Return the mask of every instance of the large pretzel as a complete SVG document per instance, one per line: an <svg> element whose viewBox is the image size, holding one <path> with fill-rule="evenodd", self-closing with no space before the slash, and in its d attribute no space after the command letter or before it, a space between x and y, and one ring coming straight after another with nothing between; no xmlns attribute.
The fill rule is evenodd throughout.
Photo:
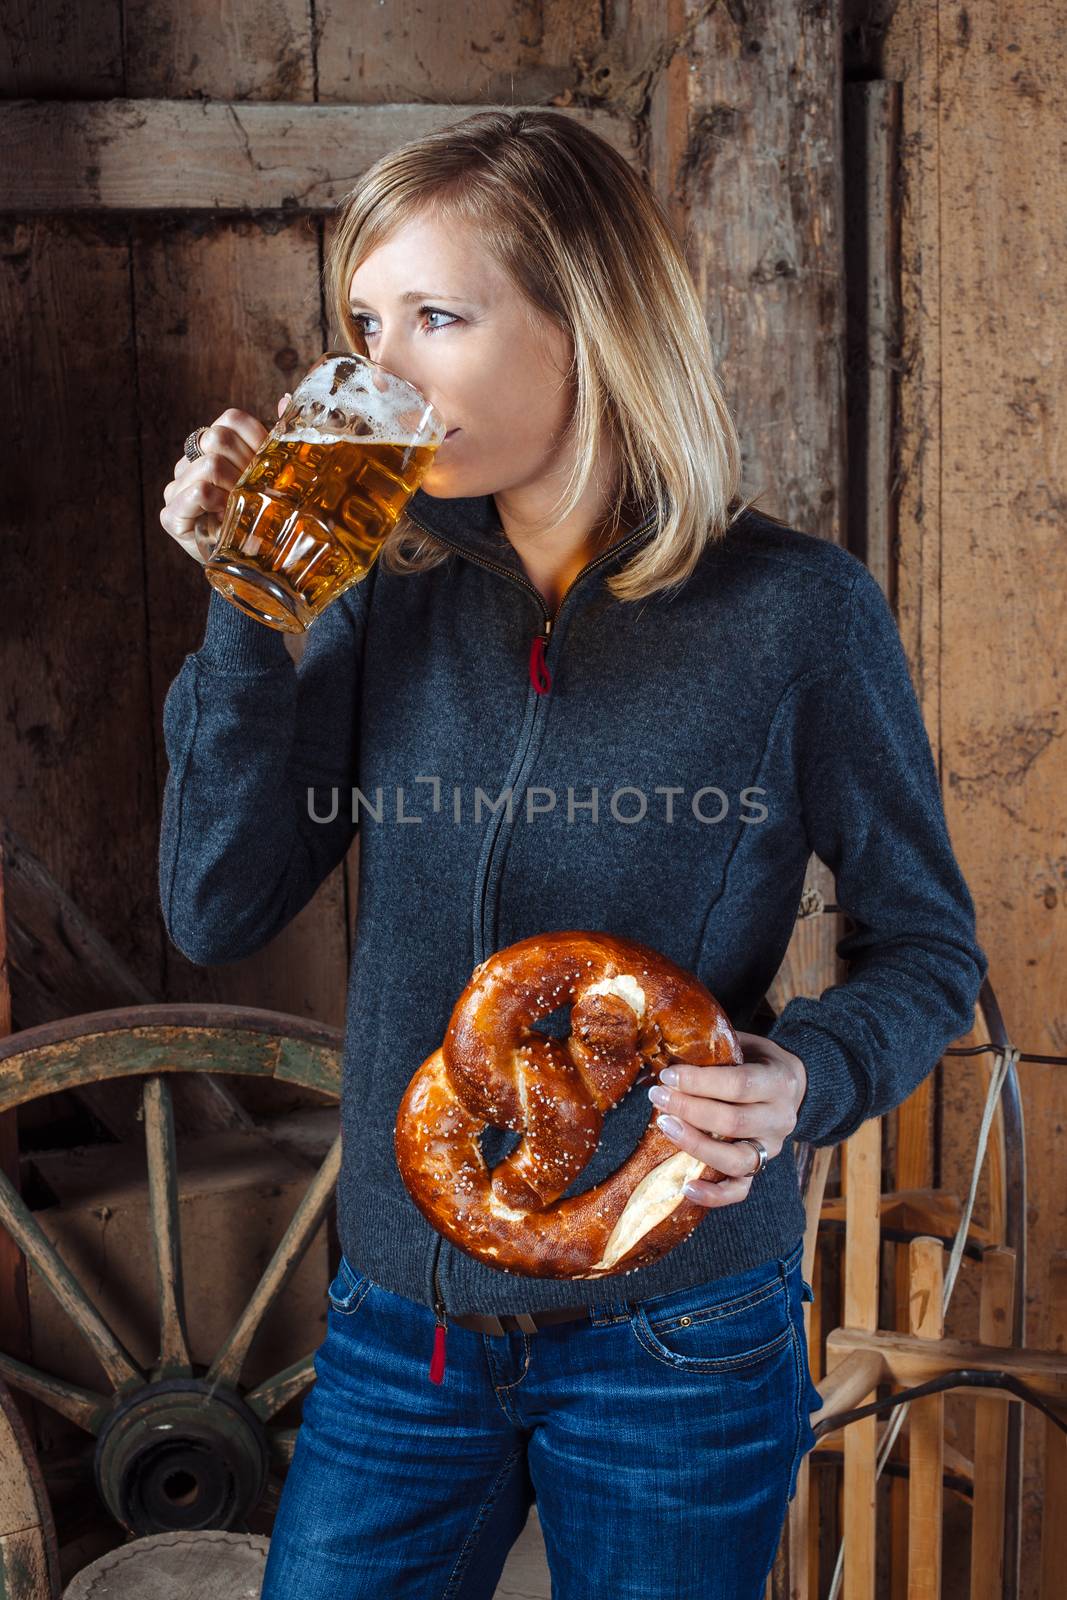
<svg viewBox="0 0 1067 1600"><path fill-rule="evenodd" d="M596 1278L640 1268L669 1252L693 1231L708 1211L681 1192L684 1182L699 1176L723 1176L669 1140L652 1118L632 1154L609 1178L577 1195L559 1199L585 1167L598 1143L605 1113L620 1100L647 1064L654 1072L674 1059L706 1067L743 1061L739 1041L724 1011L698 979L649 946L600 932L567 931L530 936L492 955L477 967L453 1009L443 1042L419 1067L401 1099L394 1136L398 1167L412 1198L432 1226L467 1253L505 1271L550 1278ZM524 1133L517 1147L490 1171L478 1139L487 1124ZM531 1028L533 1020L571 1003L571 1034L561 1041Z"/></svg>

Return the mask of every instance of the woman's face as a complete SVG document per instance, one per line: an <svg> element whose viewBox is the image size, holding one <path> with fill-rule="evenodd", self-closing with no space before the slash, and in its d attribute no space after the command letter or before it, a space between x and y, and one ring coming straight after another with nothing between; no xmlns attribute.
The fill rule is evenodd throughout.
<svg viewBox="0 0 1067 1600"><path fill-rule="evenodd" d="M349 299L372 360L414 384L439 412L450 432L422 483L427 493L444 498L509 492L541 482L564 469L559 442L571 415L572 397L567 377L572 351L570 337L524 298L485 251L471 228L419 217L407 223L364 259L350 278Z"/></svg>

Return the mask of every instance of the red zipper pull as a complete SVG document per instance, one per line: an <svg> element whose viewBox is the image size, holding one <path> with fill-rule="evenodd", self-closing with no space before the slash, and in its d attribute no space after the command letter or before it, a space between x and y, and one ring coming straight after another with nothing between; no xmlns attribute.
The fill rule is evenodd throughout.
<svg viewBox="0 0 1067 1600"><path fill-rule="evenodd" d="M532 684L538 694L547 693L551 688L552 680L545 661L545 652L552 624L551 619L546 619L543 632L535 636L531 645L529 664L529 673Z"/></svg>
<svg viewBox="0 0 1067 1600"><path fill-rule="evenodd" d="M446 1358L445 1343L446 1327L443 1319L435 1328L433 1350L429 1373L430 1381L439 1385L443 1380Z"/></svg>

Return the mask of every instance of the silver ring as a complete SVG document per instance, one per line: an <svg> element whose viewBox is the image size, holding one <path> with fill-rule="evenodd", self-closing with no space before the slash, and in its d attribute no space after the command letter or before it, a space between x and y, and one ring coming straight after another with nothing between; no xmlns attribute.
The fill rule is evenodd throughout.
<svg viewBox="0 0 1067 1600"><path fill-rule="evenodd" d="M732 1140L732 1142L745 1142L750 1144L758 1153L759 1158L757 1167L748 1176L754 1178L763 1172L768 1160L768 1153L766 1147L757 1139L749 1137L743 1137Z"/></svg>
<svg viewBox="0 0 1067 1600"><path fill-rule="evenodd" d="M193 430L187 437L184 444L184 454L191 462L200 457L203 453L199 445L199 439L202 432L206 431L206 426L202 426Z"/></svg>

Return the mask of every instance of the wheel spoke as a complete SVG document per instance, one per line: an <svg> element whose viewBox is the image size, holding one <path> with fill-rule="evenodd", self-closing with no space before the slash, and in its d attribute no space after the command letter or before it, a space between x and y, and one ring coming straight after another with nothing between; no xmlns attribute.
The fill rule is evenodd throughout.
<svg viewBox="0 0 1067 1600"><path fill-rule="evenodd" d="M290 1400L307 1388L314 1381L315 1373L313 1362L315 1351L307 1355L259 1385L244 1396L245 1403L265 1421L274 1415Z"/></svg>
<svg viewBox="0 0 1067 1600"><path fill-rule="evenodd" d="M304 1195L246 1307L218 1353L207 1375L212 1384L223 1382L236 1386L242 1366L264 1316L299 1264L327 1213L335 1190L341 1155L341 1134L337 1135L327 1155Z"/></svg>
<svg viewBox="0 0 1067 1600"><path fill-rule="evenodd" d="M268 1445L271 1464L278 1469L286 1469L292 1460L298 1429L293 1427L268 1430Z"/></svg>
<svg viewBox="0 0 1067 1600"><path fill-rule="evenodd" d="M111 1406L110 1398L40 1371L0 1352L0 1375L10 1386L18 1388L68 1418L91 1434L97 1434Z"/></svg>
<svg viewBox="0 0 1067 1600"><path fill-rule="evenodd" d="M180 1236L177 1159L171 1090L164 1074L146 1077L143 1087L145 1135L148 1169L149 1218L153 1237L160 1339L158 1376L188 1375L192 1371L185 1320L183 1275Z"/></svg>
<svg viewBox="0 0 1067 1600"><path fill-rule="evenodd" d="M143 1383L146 1377L133 1358L106 1323L36 1220L6 1173L0 1170L0 1221L39 1273L43 1281L90 1345L109 1378L118 1387L132 1382Z"/></svg>

